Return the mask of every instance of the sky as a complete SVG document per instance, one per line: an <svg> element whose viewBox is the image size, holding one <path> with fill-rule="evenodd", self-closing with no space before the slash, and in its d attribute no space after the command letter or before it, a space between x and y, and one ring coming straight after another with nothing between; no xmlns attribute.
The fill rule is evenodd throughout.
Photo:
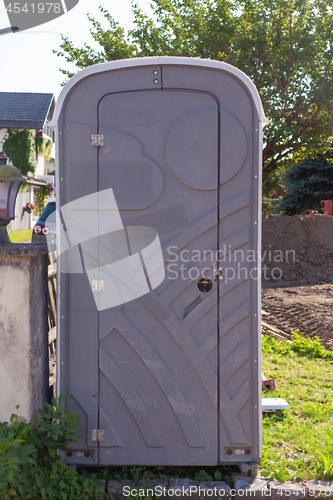
<svg viewBox="0 0 333 500"><path fill-rule="evenodd" d="M91 25L86 16L88 13L99 19L106 28L108 24L97 8L102 4L126 31L132 28L133 17L131 9L131 0L81 0L74 8L62 16L50 22L22 32L5 34L0 36L0 62L1 68L0 91L5 92L31 92L54 93L57 99L61 90L61 83L66 77L59 71L59 67L77 71L74 66L66 62L64 58L59 57L52 53L53 49L59 49L61 41L60 34L64 34L77 46L82 46L85 42L94 47L99 47L90 36L89 29ZM10 25L3 0L0 0L0 29L9 27ZM150 14L149 0L138 0L138 4L145 13Z"/></svg>

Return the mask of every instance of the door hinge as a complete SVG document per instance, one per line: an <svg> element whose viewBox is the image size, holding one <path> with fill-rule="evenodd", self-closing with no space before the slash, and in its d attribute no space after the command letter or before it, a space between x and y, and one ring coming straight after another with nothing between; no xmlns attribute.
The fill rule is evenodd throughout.
<svg viewBox="0 0 333 500"><path fill-rule="evenodd" d="M92 134L91 137L91 142L92 146L96 146L99 147L104 145L104 135L98 134Z"/></svg>
<svg viewBox="0 0 333 500"><path fill-rule="evenodd" d="M93 429L92 432L92 441L97 442L102 442L104 439L104 430L97 429Z"/></svg>
<svg viewBox="0 0 333 500"><path fill-rule="evenodd" d="M99 293L104 291L104 280L92 280L92 292L95 293Z"/></svg>

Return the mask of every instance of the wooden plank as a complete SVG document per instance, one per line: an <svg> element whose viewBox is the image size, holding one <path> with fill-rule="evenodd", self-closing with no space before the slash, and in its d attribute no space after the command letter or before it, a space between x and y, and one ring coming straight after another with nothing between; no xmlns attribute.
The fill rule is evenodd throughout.
<svg viewBox="0 0 333 500"><path fill-rule="evenodd" d="M48 343L49 345L55 341L57 337L57 330L56 326L49 331L48 336Z"/></svg>
<svg viewBox="0 0 333 500"><path fill-rule="evenodd" d="M56 303L56 294L57 290L56 277L57 272L56 269L56 261L57 259L56 252L50 252L48 255L48 259L49 263L48 268L48 299L49 309L48 316L49 330L52 330L56 325L57 318ZM53 351L53 345L51 349Z"/></svg>
<svg viewBox="0 0 333 500"><path fill-rule="evenodd" d="M50 266L54 267L53 266L53 264L54 264L56 260L56 255L55 257L56 252L53 251L48 253L48 258Z"/></svg>
<svg viewBox="0 0 333 500"><path fill-rule="evenodd" d="M268 323L262 320L261 324L262 328L283 337L287 339L291 339L291 335L280 330L274 327Z"/></svg>
<svg viewBox="0 0 333 500"><path fill-rule="evenodd" d="M50 265L48 268L48 278L55 276L56 276L57 272L54 268L50 268Z"/></svg>
<svg viewBox="0 0 333 500"><path fill-rule="evenodd" d="M271 331L262 329L261 332L264 335L268 335L273 336L278 339L287 342L292 343L293 341L280 335Z"/></svg>
<svg viewBox="0 0 333 500"><path fill-rule="evenodd" d="M50 321L53 326L56 326L56 300L55 300L53 288L51 283L49 279L48 284L49 306L49 315Z"/></svg>

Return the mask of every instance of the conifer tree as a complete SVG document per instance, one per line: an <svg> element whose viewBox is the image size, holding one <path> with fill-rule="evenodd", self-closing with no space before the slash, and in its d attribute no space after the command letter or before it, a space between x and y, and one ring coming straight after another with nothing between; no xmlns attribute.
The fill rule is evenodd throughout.
<svg viewBox="0 0 333 500"><path fill-rule="evenodd" d="M308 159L302 163L296 164L287 170L284 177L284 189L289 193L282 200L279 208L287 215L300 214L306 210L313 209L321 211L321 200L333 200L333 164L329 162L333 157L333 150L329 150L327 154L323 155L319 155L316 159Z"/></svg>

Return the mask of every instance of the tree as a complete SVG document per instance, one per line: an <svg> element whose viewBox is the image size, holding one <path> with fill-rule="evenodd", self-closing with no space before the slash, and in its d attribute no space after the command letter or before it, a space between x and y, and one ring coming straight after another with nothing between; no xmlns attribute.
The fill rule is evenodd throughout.
<svg viewBox="0 0 333 500"><path fill-rule="evenodd" d="M99 7L110 26L105 30L97 19L87 16L92 24L91 35L101 46L99 53L86 44L77 49L68 38L63 36L59 51L53 52L80 68L100 62L122 58L164 55L187 56L220 60L230 63L244 71L253 81L261 96L266 114L270 120L270 124L264 128L264 175L268 192L277 180L278 168L290 166L293 160L300 162L311 156L326 152L333 130L333 45L331 41L333 21L333 0L207 0L152 0L153 17L149 17L140 10L138 4L134 4L135 28L126 33L104 8ZM67 76L72 76L72 72L61 70Z"/></svg>
<svg viewBox="0 0 333 500"><path fill-rule="evenodd" d="M300 164L296 164L288 169L284 177L284 189L289 193L281 201L279 208L287 215L293 215L297 213L301 213L309 209L321 210L320 200L333 200L333 150L331 149L324 155L320 155L315 159L308 159Z"/></svg>

